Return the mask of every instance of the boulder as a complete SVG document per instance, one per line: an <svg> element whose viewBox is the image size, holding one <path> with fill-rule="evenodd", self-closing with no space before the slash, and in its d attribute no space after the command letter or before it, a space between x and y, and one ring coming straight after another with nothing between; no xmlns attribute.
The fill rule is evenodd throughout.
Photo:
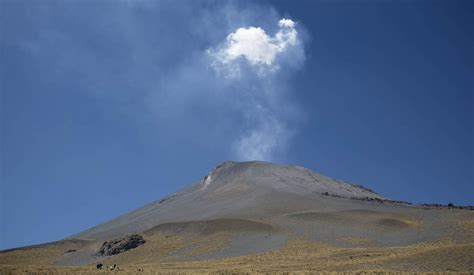
<svg viewBox="0 0 474 275"><path fill-rule="evenodd" d="M108 256L115 255L123 252L137 247L145 243L145 241L141 235L137 234L132 234L134 235L129 235L122 238L115 239L107 241L105 241L101 247L98 252L98 254Z"/></svg>

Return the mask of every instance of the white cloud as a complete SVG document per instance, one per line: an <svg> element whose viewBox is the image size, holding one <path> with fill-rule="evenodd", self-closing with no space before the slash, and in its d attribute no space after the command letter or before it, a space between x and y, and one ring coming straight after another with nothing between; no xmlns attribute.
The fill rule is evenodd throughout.
<svg viewBox="0 0 474 275"><path fill-rule="evenodd" d="M209 49L208 54L214 59L213 66L215 70L228 76L238 76L240 72L239 64L235 62L242 58L255 68L260 74L266 71L276 71L279 67L275 61L278 55L288 50L292 46L299 44L298 34L295 28L295 22L290 19L282 18L278 24L280 28L276 34L272 37L267 34L264 29L257 27L242 27L231 33L226 37L226 41L216 50Z"/></svg>
<svg viewBox="0 0 474 275"><path fill-rule="evenodd" d="M250 27L248 28L239 28L236 32L232 33L227 36L227 47L223 50L221 62L228 63L240 57L244 57L252 64L264 64L271 65L275 56L279 50L279 47L272 42L270 37L265 32L262 28Z"/></svg>
<svg viewBox="0 0 474 275"><path fill-rule="evenodd" d="M291 19L286 19L284 18L280 20L278 24L281 27L285 27L294 28L295 24Z"/></svg>

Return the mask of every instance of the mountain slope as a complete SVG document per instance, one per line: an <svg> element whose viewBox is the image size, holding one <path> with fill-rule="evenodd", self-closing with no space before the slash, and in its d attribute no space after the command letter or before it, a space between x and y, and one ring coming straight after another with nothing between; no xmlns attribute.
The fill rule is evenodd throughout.
<svg viewBox="0 0 474 275"><path fill-rule="evenodd" d="M87 266L91 268L94 263L117 264L130 271L147 266L151 272L164 271L181 272L186 266L191 272L233 270L248 272L255 270L265 272L284 271L344 270L363 269L385 269L413 271L469 271L474 269L474 211L448 208L421 206L390 200L364 187L329 178L301 167L263 162L225 162L215 168L203 179L176 193L156 201L136 210L57 242L0 252L0 272L3 266L16 271L18 266L33 265L50 266L52 271L62 273L62 266ZM135 232L144 240L143 244L110 256L98 253L105 242L115 246ZM81 272L88 269L67 267L75 272Z"/></svg>
<svg viewBox="0 0 474 275"><path fill-rule="evenodd" d="M123 216L75 235L71 238L98 239L108 239L135 232L147 230L159 224L173 222L221 218L226 217L258 219L276 215L322 207L313 197L326 193L338 196L364 198L362 197L385 199L381 196L360 187L331 179L301 167L260 162L225 162L214 169L202 180L192 186L170 196L154 202Z"/></svg>

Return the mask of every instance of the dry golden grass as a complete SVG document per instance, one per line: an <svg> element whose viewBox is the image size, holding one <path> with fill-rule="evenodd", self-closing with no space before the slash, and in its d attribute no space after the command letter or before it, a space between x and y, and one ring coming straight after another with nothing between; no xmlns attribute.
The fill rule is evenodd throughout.
<svg viewBox="0 0 474 275"><path fill-rule="evenodd" d="M357 237L345 237L343 238L339 238L339 242L340 241L353 245L363 245L365 246L375 244L375 241L367 238Z"/></svg>
<svg viewBox="0 0 474 275"><path fill-rule="evenodd" d="M158 234L147 237L147 245L129 251L108 259L103 263L110 265L114 263L119 265L121 274L163 274L216 273L220 274L235 273L306 273L327 272L366 271L370 274L390 272L394 270L400 271L435 272L463 272L468 273L474 270L474 243L463 244L455 243L448 240L397 247L371 247L345 248L307 241L299 239L290 240L283 248L262 254L214 260L207 260L182 262L176 261L172 255L176 251L185 248L187 240ZM54 250L51 246L44 249L32 249L0 254L0 274L18 274L22 273L39 274L86 274L112 272L95 270L94 265L79 267L55 267L51 265L51 259L64 252L64 246L57 246ZM202 246L196 245L197 251L190 250L190 254L212 251L222 248L222 243L226 243L227 237L223 235L213 240L216 245L211 245L212 239L204 240Z"/></svg>
<svg viewBox="0 0 474 275"><path fill-rule="evenodd" d="M95 242L91 241L83 241L75 240L73 241L61 241L42 245L34 246L27 248L23 249L19 249L7 252L0 253L0 265L6 265L10 264L21 265L29 265L33 264L35 265L46 266L54 264L54 260L64 255L66 250L73 249L83 249L95 244Z"/></svg>
<svg viewBox="0 0 474 275"><path fill-rule="evenodd" d="M352 245L349 247L340 247L299 238L294 235L279 249L260 254L212 260L183 261L183 259L212 252L220 251L230 245L233 235L243 229L237 225L245 224L244 229L251 225L254 230L268 230L264 232L278 232L260 223L242 223L231 220L225 223L214 221L211 227L196 227L188 233L178 234L170 233L174 227L167 226L169 231L151 230L144 232L145 244L139 247L103 260L104 265L116 264L120 267L119 274L170 274L209 273L225 274L236 273L323 273L355 271L370 274L389 273L394 271L407 272L459 272L472 273L474 269L474 224L472 220L458 222L451 228L466 237L462 240L454 241L449 239L403 246L377 247L371 239L348 237L340 240ZM0 274L88 274L112 272L96 270L94 264L78 267L62 267L54 266L57 262L72 256L77 252L65 253L68 249L76 249L78 254L87 255L96 251L101 245L100 241L70 240L0 253Z"/></svg>
<svg viewBox="0 0 474 275"><path fill-rule="evenodd" d="M141 274L145 275L154 274L260 274L261 272L237 268L233 269L211 269L204 267L200 269L173 269L175 270L167 269L156 270L150 267L141 268L129 266L125 267L121 267L119 271L101 270L96 270L90 267L51 267L29 266L24 267L10 266L1 266L0 269L1 274L9 275L24 274L76 274L80 275L93 274L109 274L113 273L122 274ZM429 274L433 275L438 274L472 274L472 272L455 272L449 271L435 272L403 271L376 269L378 270L363 270L341 271L291 271L265 272L265 274L318 274L331 275L342 274L347 275L351 274L366 275L377 275L388 274L392 275L411 274Z"/></svg>
<svg viewBox="0 0 474 275"><path fill-rule="evenodd" d="M301 240L292 240L284 248L274 251L259 255L240 257L218 260L182 263L181 269L198 269L203 266L214 269L225 269L234 270L238 267L242 271L258 272L307 271L335 271L358 270L373 270L390 269L395 270L444 271L472 271L474 267L474 244L464 245L447 242L442 242L401 247L379 248L340 248L332 246L308 242ZM177 268L171 262L166 268ZM156 265L157 268L165 268L161 265Z"/></svg>
<svg viewBox="0 0 474 275"><path fill-rule="evenodd" d="M470 231L472 233L474 233L474 220L467 220L469 221L464 221L464 224L465 230Z"/></svg>

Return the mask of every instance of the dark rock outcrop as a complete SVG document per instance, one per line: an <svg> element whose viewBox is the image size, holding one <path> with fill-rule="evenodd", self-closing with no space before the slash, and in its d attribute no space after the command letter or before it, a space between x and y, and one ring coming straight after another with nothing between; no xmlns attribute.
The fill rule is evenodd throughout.
<svg viewBox="0 0 474 275"><path fill-rule="evenodd" d="M137 234L132 234L134 235L125 236L125 237L108 241L105 241L101 247L98 252L98 254L108 256L115 255L123 252L137 247L145 243L145 241L141 235Z"/></svg>

